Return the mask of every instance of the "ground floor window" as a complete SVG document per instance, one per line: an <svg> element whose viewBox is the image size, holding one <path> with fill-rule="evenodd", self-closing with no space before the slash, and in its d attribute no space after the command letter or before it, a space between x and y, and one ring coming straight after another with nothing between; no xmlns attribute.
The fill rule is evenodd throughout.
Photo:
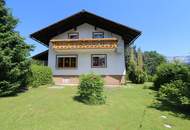
<svg viewBox="0 0 190 130"><path fill-rule="evenodd" d="M78 61L77 55L57 55L57 68L76 68L77 66L77 59Z"/></svg>
<svg viewBox="0 0 190 130"><path fill-rule="evenodd" d="M105 54L92 54L91 59L91 64L92 68L105 68L107 65L107 55Z"/></svg>

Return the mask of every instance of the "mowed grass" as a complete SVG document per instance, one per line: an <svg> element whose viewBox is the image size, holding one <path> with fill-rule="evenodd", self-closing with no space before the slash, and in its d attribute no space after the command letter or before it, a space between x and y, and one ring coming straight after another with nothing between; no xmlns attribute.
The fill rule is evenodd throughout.
<svg viewBox="0 0 190 130"><path fill-rule="evenodd" d="M170 129L163 126L167 124L172 126L172 130L190 130L190 120L181 117L175 116L175 114L169 111L161 111L150 106L155 102L155 92L149 89L144 89L142 85L135 85L129 84L121 88L113 88L105 89L105 93L107 97L107 103L104 105L94 106L86 105L76 101L72 99L76 95L77 89L76 87L66 87L62 89L51 88L45 87L40 87L35 89L31 89L26 92L14 97L10 97L0 98L0 130L165 130ZM163 115L167 117L166 119L162 118Z"/></svg>

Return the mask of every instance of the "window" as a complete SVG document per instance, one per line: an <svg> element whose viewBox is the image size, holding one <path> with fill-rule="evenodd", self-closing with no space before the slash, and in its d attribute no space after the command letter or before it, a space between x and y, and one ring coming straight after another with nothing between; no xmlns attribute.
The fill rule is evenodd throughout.
<svg viewBox="0 0 190 130"><path fill-rule="evenodd" d="M68 39L79 39L79 33L75 32L73 33L68 33Z"/></svg>
<svg viewBox="0 0 190 130"><path fill-rule="evenodd" d="M77 55L67 55L63 56L57 56L57 68L76 68L77 66Z"/></svg>
<svg viewBox="0 0 190 130"><path fill-rule="evenodd" d="M104 38L104 33L102 32L93 32L93 38Z"/></svg>
<svg viewBox="0 0 190 130"><path fill-rule="evenodd" d="M91 64L92 68L97 68L95 67L100 68L104 68L108 65L106 65L107 63L106 59L107 61L107 55L105 54L93 54L91 58L91 60L92 64L91 62L92 66Z"/></svg>

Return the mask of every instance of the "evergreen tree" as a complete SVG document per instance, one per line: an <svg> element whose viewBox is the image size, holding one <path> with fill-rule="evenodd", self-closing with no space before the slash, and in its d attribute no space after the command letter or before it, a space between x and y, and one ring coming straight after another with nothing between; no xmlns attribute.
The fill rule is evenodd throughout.
<svg viewBox="0 0 190 130"><path fill-rule="evenodd" d="M140 70L143 70L143 56L140 48L139 47L137 54L137 65Z"/></svg>
<svg viewBox="0 0 190 130"><path fill-rule="evenodd" d="M17 24L18 20L13 17L9 9L5 6L5 2L4 0L0 0L0 96L4 96L16 94L22 87L26 87L26 86L28 82L28 75L30 71L30 62L28 58L31 47L25 43L23 38L19 35L19 33L14 30Z"/></svg>
<svg viewBox="0 0 190 130"><path fill-rule="evenodd" d="M134 48L132 47L131 46L130 51L129 63L136 64L135 59Z"/></svg>

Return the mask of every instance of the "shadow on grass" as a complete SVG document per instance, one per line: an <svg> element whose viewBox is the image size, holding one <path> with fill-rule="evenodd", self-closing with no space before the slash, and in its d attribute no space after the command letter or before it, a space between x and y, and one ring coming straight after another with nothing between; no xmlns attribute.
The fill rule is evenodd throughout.
<svg viewBox="0 0 190 130"><path fill-rule="evenodd" d="M79 96L74 96L73 99L75 101L83 103L81 100L81 97Z"/></svg>
<svg viewBox="0 0 190 130"><path fill-rule="evenodd" d="M190 120L190 112L189 107L185 107L181 108L182 107L177 107L167 102L161 101L157 101L155 102L151 105L147 107L150 108L156 109L160 111L167 111L172 113L169 113L173 116L174 116Z"/></svg>
<svg viewBox="0 0 190 130"><path fill-rule="evenodd" d="M143 88L145 89L149 89L153 91L155 94L155 99L154 103L147 107L149 108L158 109L156 110L162 111L166 111L171 112L170 114L174 116L190 120L190 106L178 107L173 105L168 102L164 101L158 99L157 93L158 91L154 86L154 84L150 85L149 83L147 86L145 84Z"/></svg>
<svg viewBox="0 0 190 130"><path fill-rule="evenodd" d="M151 82L148 82L144 83L143 89L149 89L155 91L157 91L157 89L155 88L153 83Z"/></svg>
<svg viewBox="0 0 190 130"><path fill-rule="evenodd" d="M22 93L23 93L29 90L29 88L28 87L24 87L22 88L15 93L6 95L0 96L0 98L4 98L15 97Z"/></svg>
<svg viewBox="0 0 190 130"><path fill-rule="evenodd" d="M74 95L73 100L83 104L86 105L87 105L82 99L80 96L75 96Z"/></svg>

